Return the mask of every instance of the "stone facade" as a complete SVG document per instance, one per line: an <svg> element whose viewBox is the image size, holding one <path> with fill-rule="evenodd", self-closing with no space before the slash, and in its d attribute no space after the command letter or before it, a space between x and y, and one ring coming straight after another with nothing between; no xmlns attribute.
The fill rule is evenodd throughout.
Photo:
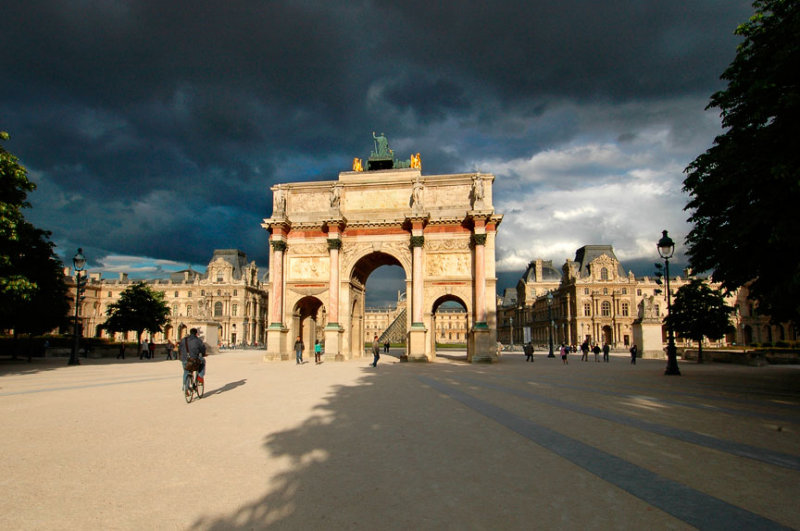
<svg viewBox="0 0 800 531"><path fill-rule="evenodd" d="M667 338L667 331L662 322L667 313L666 285L657 285L655 277L636 277L622 268L610 245L588 245L578 249L574 260L567 260L559 273L549 261L538 260L532 261L518 283L516 300L498 307L500 337L507 338L513 334L514 343L523 343L527 326L534 344L548 345L550 333L548 323L552 319L553 342L557 345L564 343L578 345L585 340L602 344L606 342L617 348L626 348L643 338L659 337L659 344L648 348L649 355L662 357ZM744 287L726 296L726 302L735 309L731 322L736 331L717 341L705 341L710 346L741 345L775 341L781 338L791 342L797 339L797 332L788 324L770 325L768 316L758 316L753 302L747 300L747 291ZM673 299L678 289L689 281L689 275L670 277L670 288ZM676 337L676 344L680 346L692 346L692 341ZM552 302L548 304L547 292L553 293ZM652 327L655 323L659 329L654 337Z"/></svg>
<svg viewBox="0 0 800 531"><path fill-rule="evenodd" d="M222 346L264 344L268 301L266 278L259 278L259 269L254 262L247 262L246 254L235 249L215 250L205 274L189 269L170 274L169 278L161 279L130 280L127 273L121 273L117 279L103 279L99 273L90 273L89 278L80 309L80 319L83 337L110 337L101 327L106 319L106 311L109 305L118 301L120 293L136 282L144 282L154 291L161 292L167 305L171 310L170 321L163 332L151 337L157 343L164 343L168 340L175 342L186 334L191 327L207 328L210 323L216 323L218 341ZM74 315L75 283L73 276L67 276L65 280L69 287L72 306L70 315ZM135 334L130 332L126 334L116 334L115 339L135 341Z"/></svg>

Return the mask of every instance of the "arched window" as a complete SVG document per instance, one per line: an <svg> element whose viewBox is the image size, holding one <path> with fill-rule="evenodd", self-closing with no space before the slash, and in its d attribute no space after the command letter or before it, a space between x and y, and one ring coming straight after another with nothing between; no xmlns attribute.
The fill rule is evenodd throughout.
<svg viewBox="0 0 800 531"><path fill-rule="evenodd" d="M217 316L222 316L223 314L223 306L222 302L216 302L214 306L214 315Z"/></svg>
<svg viewBox="0 0 800 531"><path fill-rule="evenodd" d="M606 301L603 301L601 305L601 315L606 317L611 315L611 306L610 302Z"/></svg>
<svg viewBox="0 0 800 531"><path fill-rule="evenodd" d="M600 272L600 279L605 281L609 280L608 268L603 267Z"/></svg>

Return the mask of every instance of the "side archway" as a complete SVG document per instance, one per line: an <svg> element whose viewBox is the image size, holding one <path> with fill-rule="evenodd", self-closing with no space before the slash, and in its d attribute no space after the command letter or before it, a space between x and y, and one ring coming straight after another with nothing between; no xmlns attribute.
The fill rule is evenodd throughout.
<svg viewBox="0 0 800 531"><path fill-rule="evenodd" d="M431 309L429 326L432 332L429 346L431 360L435 360L437 356L466 361L472 359L469 339L468 335L473 323L471 319L471 310L465 300L454 294L448 293L438 297L434 302ZM438 343L455 344L460 345L463 341L464 351L457 348L451 353L444 353L438 350Z"/></svg>
<svg viewBox="0 0 800 531"><path fill-rule="evenodd" d="M324 341L324 307L322 301L313 296L306 296L297 301L293 309L292 316L292 320L290 325L291 337L293 341L300 337L304 345L303 355L305 359L313 353L315 341Z"/></svg>

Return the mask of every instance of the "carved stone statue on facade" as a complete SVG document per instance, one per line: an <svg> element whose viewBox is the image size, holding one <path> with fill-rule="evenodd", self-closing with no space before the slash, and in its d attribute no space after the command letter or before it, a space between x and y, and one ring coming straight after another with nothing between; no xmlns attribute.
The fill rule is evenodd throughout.
<svg viewBox="0 0 800 531"><path fill-rule="evenodd" d="M333 209L338 209L340 205L341 197L341 185L334 185L331 190L330 195L330 207Z"/></svg>
<svg viewBox="0 0 800 531"><path fill-rule="evenodd" d="M483 180L479 173L473 176L472 190L471 191L473 208L482 207L484 202L484 189Z"/></svg>
<svg viewBox="0 0 800 531"><path fill-rule="evenodd" d="M423 209L422 199L423 191L424 187L417 176L413 185L411 198L411 202L412 210L419 211Z"/></svg>
<svg viewBox="0 0 800 531"><path fill-rule="evenodd" d="M273 216L278 217L285 216L286 212L286 199L285 192L280 184L279 184L274 192L274 197Z"/></svg>

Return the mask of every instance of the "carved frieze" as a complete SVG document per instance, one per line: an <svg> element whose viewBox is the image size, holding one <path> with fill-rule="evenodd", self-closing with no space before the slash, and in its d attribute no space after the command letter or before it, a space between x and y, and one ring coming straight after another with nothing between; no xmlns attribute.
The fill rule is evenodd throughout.
<svg viewBox="0 0 800 531"><path fill-rule="evenodd" d="M426 255L426 275L429 277L469 277L471 273L471 255L465 252L463 253L431 253Z"/></svg>
<svg viewBox="0 0 800 531"><path fill-rule="evenodd" d="M321 242L317 243L292 244L289 249L289 255L327 255L328 250L327 243Z"/></svg>
<svg viewBox="0 0 800 531"><path fill-rule="evenodd" d="M295 256L290 256L288 263L288 279L292 281L301 280L314 280L327 279L330 274L330 259L326 256L321 257L317 256L305 256L301 257Z"/></svg>

